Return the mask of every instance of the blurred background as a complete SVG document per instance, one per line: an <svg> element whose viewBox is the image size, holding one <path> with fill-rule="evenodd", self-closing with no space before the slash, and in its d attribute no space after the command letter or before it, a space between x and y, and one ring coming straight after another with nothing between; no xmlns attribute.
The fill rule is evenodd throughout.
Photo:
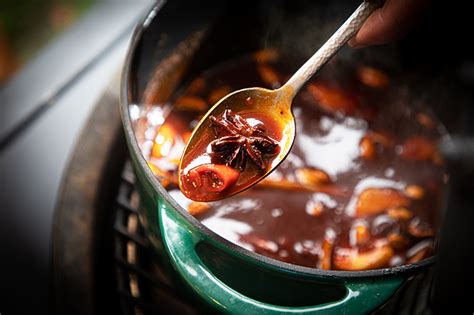
<svg viewBox="0 0 474 315"><path fill-rule="evenodd" d="M66 30L94 5L97 0L41 0L25 1L3 0L0 4L0 86L4 84L14 73L20 70L22 66L34 57L40 49L44 47L53 40L60 34Z"/></svg>
<svg viewBox="0 0 474 315"><path fill-rule="evenodd" d="M113 81L115 94L108 106L114 114L115 125L108 128L114 133L119 130L118 105L118 85L121 69L135 25L154 1L147 0L0 0L0 207L2 215L0 222L0 314L52 314L54 308L52 271L53 267L53 232L55 224L55 212L61 193L61 185L74 151L91 114ZM81 291L74 287L72 295L81 301L82 306L93 308L93 302L86 297L88 289ZM89 222L84 216L80 219L66 216L76 221L71 226L81 226L81 240L86 242L84 225L80 225L81 220ZM79 246L69 244L68 248L75 250L79 257L87 257ZM72 281L78 285L93 280L80 277ZM58 300L65 301L65 296L58 293ZM92 200L78 195L79 200ZM74 272L79 272L81 267L74 267ZM74 205L81 207L79 201ZM80 263L85 269L87 264Z"/></svg>

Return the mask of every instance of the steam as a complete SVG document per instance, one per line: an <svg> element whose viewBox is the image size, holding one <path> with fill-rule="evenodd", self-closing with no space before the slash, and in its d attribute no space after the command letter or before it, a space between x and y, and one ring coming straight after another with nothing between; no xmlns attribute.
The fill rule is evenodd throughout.
<svg viewBox="0 0 474 315"><path fill-rule="evenodd" d="M311 55L330 37L352 12L357 6L357 4L345 4L329 2L325 3L304 2L298 1L288 3L264 1L262 11L264 27L263 48L275 47L290 55L298 55L305 58Z"/></svg>

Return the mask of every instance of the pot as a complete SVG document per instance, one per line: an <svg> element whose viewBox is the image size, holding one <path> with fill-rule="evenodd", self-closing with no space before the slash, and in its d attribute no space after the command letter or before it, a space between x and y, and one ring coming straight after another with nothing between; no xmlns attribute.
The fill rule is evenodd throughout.
<svg viewBox="0 0 474 315"><path fill-rule="evenodd" d="M141 200L140 217L155 250L154 254L168 270L168 274L176 286L195 298L203 307L223 312L253 314L298 313L323 314L420 311L427 308L428 292L434 256L417 263L399 267L356 272L319 270L285 263L253 253L233 244L211 231L178 205L162 186L149 168L140 150L139 144L143 141L143 127L131 118L138 112L145 110L147 106L164 104L173 92L187 77L219 62L262 47L262 38L270 38L279 32L278 25L274 33L266 33L265 25L272 25L274 16L281 16L281 11L267 13L265 3L253 2L247 5L228 3L213 3L207 7L206 2L192 3L177 0L169 3L162 1L155 3L136 28L123 70L121 90L121 113L131 159L136 173ZM304 28L305 18L320 11L314 5L309 9L298 2L293 2L285 10L300 17ZM325 14L338 21L330 23L334 27L347 16L353 6L339 6L337 11L341 19L336 19L333 14ZM331 29L327 27L327 32L322 30L321 38L313 37L309 54ZM276 39L281 47L291 47L294 43L291 37ZM391 54L382 53L381 57L374 53L374 58L392 60ZM298 39L304 41L307 32ZM323 12L332 12L333 6ZM250 24L251 31L244 31ZM240 24L243 20L247 26ZM343 50L342 55L348 54Z"/></svg>

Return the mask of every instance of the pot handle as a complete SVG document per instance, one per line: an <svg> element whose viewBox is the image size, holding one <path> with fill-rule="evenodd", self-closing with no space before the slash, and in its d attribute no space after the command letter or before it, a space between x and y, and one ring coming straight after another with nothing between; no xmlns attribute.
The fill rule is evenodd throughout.
<svg viewBox="0 0 474 315"><path fill-rule="evenodd" d="M280 314L284 313L307 314L358 314L370 312L388 300L403 282L403 278L391 277L380 279L375 283L369 279L360 279L348 280L345 284L347 293L341 300L315 306L291 307L274 305L258 301L248 297L232 289L216 277L204 264L196 252L195 247L202 239L198 234L189 224L186 219L176 211L160 203L159 215L161 232L165 248L170 257L172 265L187 285L205 301L223 313L268 314Z"/></svg>

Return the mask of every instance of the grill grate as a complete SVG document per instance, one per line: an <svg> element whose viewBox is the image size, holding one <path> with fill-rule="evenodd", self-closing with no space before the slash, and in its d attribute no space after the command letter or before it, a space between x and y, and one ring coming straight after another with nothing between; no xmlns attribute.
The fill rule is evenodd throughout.
<svg viewBox="0 0 474 315"><path fill-rule="evenodd" d="M121 181L114 208L115 215L114 222L114 256L117 279L117 289L120 297L121 305L124 314L131 315L166 313L193 314L197 313L191 304L187 301L172 287L158 263L154 260L151 245L145 235L144 230L138 218L139 196L135 187L135 177L131 165L127 162L121 175Z"/></svg>

